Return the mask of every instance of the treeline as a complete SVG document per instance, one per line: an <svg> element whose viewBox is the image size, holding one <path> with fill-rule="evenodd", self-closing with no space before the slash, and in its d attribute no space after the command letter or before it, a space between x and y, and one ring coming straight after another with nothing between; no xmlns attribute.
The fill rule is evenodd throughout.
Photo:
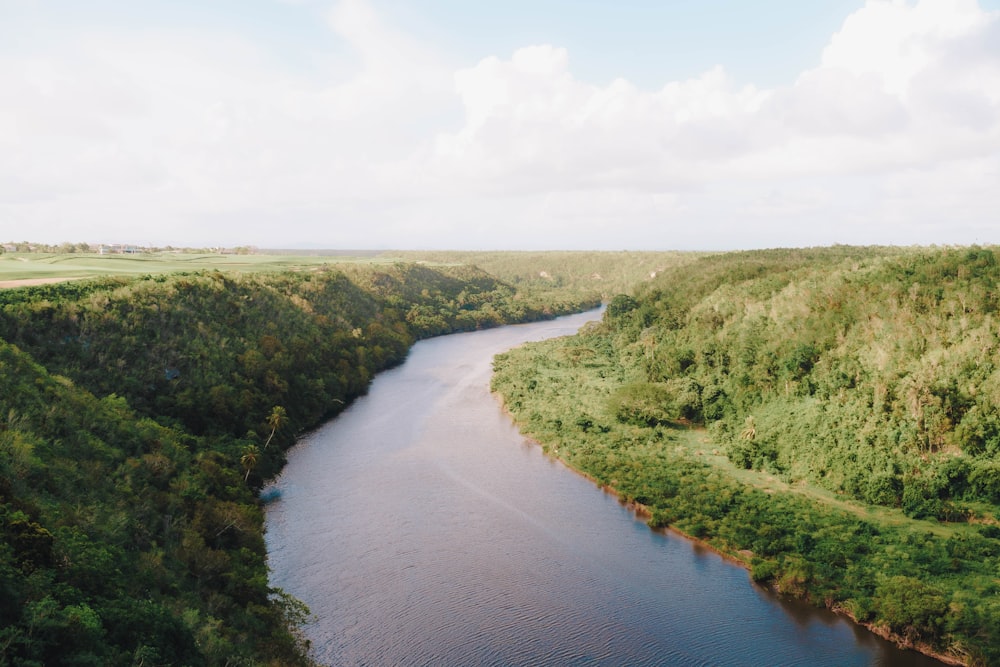
<svg viewBox="0 0 1000 667"><path fill-rule="evenodd" d="M633 293L612 298L602 325L570 340L531 347L497 358L494 385L524 428L577 468L650 508L653 525L672 525L748 562L755 580L841 610L906 644L946 653L969 664L1000 664L1000 416L1000 332L997 328L1000 268L994 248L901 249L836 247L825 249L759 251L711 256L665 272ZM757 488L770 478L785 492Z"/></svg>
<svg viewBox="0 0 1000 667"><path fill-rule="evenodd" d="M87 242L75 243L66 242L59 244L36 244L24 241L20 242L11 242L0 244L0 255L7 251L25 253L34 252L61 253L92 252L92 246Z"/></svg>
<svg viewBox="0 0 1000 667"><path fill-rule="evenodd" d="M431 261L440 263L473 265L510 284L522 292L546 298L565 299L568 295L585 296L596 292L606 299L633 289L638 284L650 281L665 270L685 265L701 257L700 253L672 251L622 251L392 251L384 254L416 261Z"/></svg>
<svg viewBox="0 0 1000 667"><path fill-rule="evenodd" d="M298 628L307 613L299 603L269 586L258 488L279 469L296 434L336 413L365 389L375 373L401 361L417 338L547 317L596 305L594 300L544 304L473 268L396 265L265 274L205 273L92 280L0 291L0 665L303 665L309 663Z"/></svg>

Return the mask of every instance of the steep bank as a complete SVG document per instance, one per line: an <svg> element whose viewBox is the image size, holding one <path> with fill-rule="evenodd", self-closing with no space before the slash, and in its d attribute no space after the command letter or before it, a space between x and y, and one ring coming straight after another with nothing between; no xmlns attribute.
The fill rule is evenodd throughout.
<svg viewBox="0 0 1000 667"><path fill-rule="evenodd" d="M373 374L402 360L413 341L426 336L548 317L594 305L594 300L566 301L557 306L525 297L487 274L467 267L433 268L403 264L254 275L211 273L86 281L0 291L0 602L0 662L13 665L108 664L308 664L303 641L295 631L304 611L300 604L268 586L260 509L255 489L282 466L285 449L300 431L335 413L366 388Z"/></svg>

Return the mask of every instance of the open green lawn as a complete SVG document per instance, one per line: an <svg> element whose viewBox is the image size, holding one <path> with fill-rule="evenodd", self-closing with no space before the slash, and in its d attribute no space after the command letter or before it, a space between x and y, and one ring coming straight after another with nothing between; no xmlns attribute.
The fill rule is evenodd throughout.
<svg viewBox="0 0 1000 667"><path fill-rule="evenodd" d="M161 252L131 255L20 253L0 254L0 282L27 280L71 279L112 275L155 274L205 270L242 271L273 271L301 269L333 263L362 262L393 262L391 258L380 257L283 255L258 254L250 255L235 255Z"/></svg>

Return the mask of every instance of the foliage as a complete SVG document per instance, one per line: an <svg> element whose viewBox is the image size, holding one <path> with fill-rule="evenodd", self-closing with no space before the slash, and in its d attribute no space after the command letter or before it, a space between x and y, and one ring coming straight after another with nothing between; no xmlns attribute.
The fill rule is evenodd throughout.
<svg viewBox="0 0 1000 667"><path fill-rule="evenodd" d="M19 250L0 257L0 281L29 280L64 280L113 276L137 276L207 270L246 272L277 272L291 270L301 270L328 264L332 261L372 263L372 257L345 257L257 254L250 255L200 251L146 251L136 254L99 254L96 248L84 248L79 243L71 250L72 244L57 246L44 246L22 243L15 245Z"/></svg>
<svg viewBox="0 0 1000 667"><path fill-rule="evenodd" d="M430 261L445 264L460 264L476 266L517 288L519 292L535 295L544 295L546 299L560 301L571 295L577 297L598 294L605 300L632 288L637 284L651 280L666 270L689 264L702 255L698 253L671 251L600 251L408 251L391 254L413 261Z"/></svg>
<svg viewBox="0 0 1000 667"><path fill-rule="evenodd" d="M554 308L470 267L433 268L408 264L370 264L337 269L248 274L213 272L87 280L0 291L0 665L300 665L309 663L299 626L308 616L302 604L268 585L262 509L255 491L282 466L285 451L300 431L314 426L363 392L375 373L403 360L411 343L422 337L556 315L596 304L569 298Z"/></svg>
<svg viewBox="0 0 1000 667"><path fill-rule="evenodd" d="M650 509L652 526L673 526L745 561L755 578L780 590L847 611L861 621L888 629L902 643L947 651L971 664L1000 664L1000 594L996 572L1000 571L1000 463L1000 331L997 327L1000 269L993 248L900 249L835 247L823 249L757 251L700 257L612 299L602 325L567 340L534 344L496 358L494 386L524 430L571 465Z"/></svg>

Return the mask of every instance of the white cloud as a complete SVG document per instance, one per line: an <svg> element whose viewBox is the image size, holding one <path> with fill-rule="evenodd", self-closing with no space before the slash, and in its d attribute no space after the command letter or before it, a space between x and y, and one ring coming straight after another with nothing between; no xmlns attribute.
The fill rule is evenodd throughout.
<svg viewBox="0 0 1000 667"><path fill-rule="evenodd" d="M917 74L939 60L941 45L958 40L963 40L984 23L984 17L975 0L921 0L914 6L899 0L870 0L865 8L849 16L843 26L823 52L822 63L824 68L842 69L855 74L876 73L881 79L886 90L897 95L905 95L908 85Z"/></svg>
<svg viewBox="0 0 1000 667"><path fill-rule="evenodd" d="M842 173L893 168L954 158L964 147L985 155L997 151L998 90L996 52L964 48L975 60L957 57L970 40L996 33L997 21L968 3L924 2L912 8L902 3L873 2L847 19L824 52L821 66L804 72L792 86L771 91L736 86L719 67L692 81L671 83L658 91L638 91L622 80L600 89L572 78L566 53L546 46L518 51L508 62L490 58L456 75L456 87L465 105L467 122L459 132L438 137L439 153L462 164L455 172L472 173L490 157L485 177L531 172L535 187L571 189L585 183L670 191L696 184L709 188L718 177L780 178L807 173Z"/></svg>
<svg viewBox="0 0 1000 667"><path fill-rule="evenodd" d="M105 30L77 35L59 51L28 57L0 57L0 237L62 238L95 237L91 229L159 241L238 242L254 225L231 220L297 216L304 210L333 221L363 198L383 198L394 184L385 182L395 162L405 161L421 137L420 114L435 115L452 103L450 71L436 64L430 52L383 28L362 2L344 2L330 15L331 41L344 40L353 48L351 61L331 60L318 76L293 75L270 61L267 53L239 36L148 31L140 35ZM261 232L248 242L280 243L272 225L261 225ZM303 228L298 240L308 240L309 232Z"/></svg>
<svg viewBox="0 0 1000 667"><path fill-rule="evenodd" d="M1000 242L998 187L1000 143L1000 20L970 1L926 0L917 3L873 1L847 18L812 67L784 87L765 90L733 80L721 65L692 79L644 91L623 77L603 86L584 81L573 74L572 53L551 45L530 46L462 68L447 65L442 55L390 25L364 0L344 0L315 16L329 29L329 51L315 53L311 72L293 72L249 39L232 34L108 30L80 32L59 47L30 54L0 53L0 238L59 240L121 236L163 243L253 243L272 246L301 242L343 246L726 247L853 242Z"/></svg>

